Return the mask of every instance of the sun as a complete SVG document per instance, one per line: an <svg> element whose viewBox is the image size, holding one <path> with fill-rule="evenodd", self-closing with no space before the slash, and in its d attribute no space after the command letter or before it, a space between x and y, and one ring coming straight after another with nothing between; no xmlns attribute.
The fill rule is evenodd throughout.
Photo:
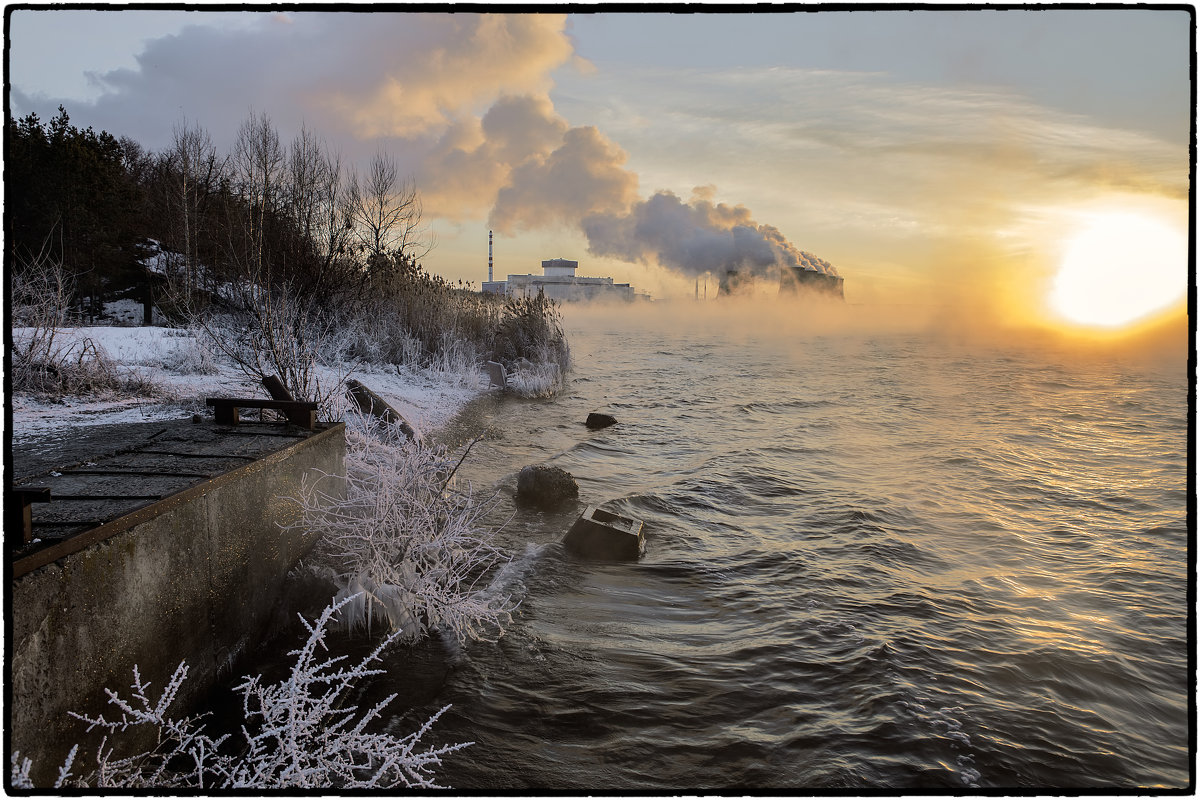
<svg viewBox="0 0 1200 800"><path fill-rule="evenodd" d="M1123 327L1175 305L1186 294L1188 253L1186 236L1174 227L1158 218L1141 213L1113 211L1088 213L1083 224L1069 238L1048 298L1050 306L1065 320L1079 325L1110 329Z"/></svg>

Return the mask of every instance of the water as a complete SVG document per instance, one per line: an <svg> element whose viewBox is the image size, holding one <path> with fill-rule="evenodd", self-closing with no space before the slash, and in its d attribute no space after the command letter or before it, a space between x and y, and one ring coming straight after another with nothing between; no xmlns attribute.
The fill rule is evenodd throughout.
<svg viewBox="0 0 1200 800"><path fill-rule="evenodd" d="M899 789L1181 787L1189 782L1187 381L1185 363L1001 344L953 343L916 330L823 329L707 313L668 321L577 312L568 318L576 367L565 395L552 401L485 400L475 404L453 436L491 428L463 469L478 490L501 492L500 516L514 515L501 538L517 556L500 581L522 601L513 624L499 641L454 647L434 642L390 656L386 691L435 678L392 723L399 734L447 702L454 705L432 734L438 742L473 740L477 744L448 760L442 778L457 789L680 792L752 789ZM570 557L557 542L582 507L551 513L513 509L515 474L530 462L557 465L577 476L582 500L645 521L646 554L638 563L590 563ZM593 433L580 424L591 409L614 412L619 425Z"/></svg>

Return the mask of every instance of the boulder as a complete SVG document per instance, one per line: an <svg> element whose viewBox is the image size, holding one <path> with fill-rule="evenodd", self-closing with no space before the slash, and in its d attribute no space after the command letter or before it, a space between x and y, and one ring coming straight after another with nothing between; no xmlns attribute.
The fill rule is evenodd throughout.
<svg viewBox="0 0 1200 800"><path fill-rule="evenodd" d="M644 550L643 522L599 509L589 505L563 539L564 546L571 552L587 558L606 560L637 560Z"/></svg>
<svg viewBox="0 0 1200 800"><path fill-rule="evenodd" d="M541 465L523 467L518 476L516 499L520 503L544 507L551 507L578 496L578 485L571 474L560 468Z"/></svg>
<svg viewBox="0 0 1200 800"><path fill-rule="evenodd" d="M604 413L592 412L587 417L585 424L589 429L601 429L616 424L617 422L616 418L609 414Z"/></svg>

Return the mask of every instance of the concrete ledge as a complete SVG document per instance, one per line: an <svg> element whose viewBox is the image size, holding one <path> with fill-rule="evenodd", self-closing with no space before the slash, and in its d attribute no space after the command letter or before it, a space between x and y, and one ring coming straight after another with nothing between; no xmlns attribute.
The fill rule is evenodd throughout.
<svg viewBox="0 0 1200 800"><path fill-rule="evenodd" d="M135 663L155 691L161 690L180 661L188 661L190 673L177 702L185 710L205 695L219 676L265 636L288 572L311 547L316 537L280 528L298 519L298 505L286 498L297 495L304 475L316 469L334 476L344 473L344 426L338 423L313 436L12 563L9 667L11 748L35 759L35 784L49 781L71 745L84 739L85 726L66 712L112 715L104 687L123 690L130 684Z"/></svg>

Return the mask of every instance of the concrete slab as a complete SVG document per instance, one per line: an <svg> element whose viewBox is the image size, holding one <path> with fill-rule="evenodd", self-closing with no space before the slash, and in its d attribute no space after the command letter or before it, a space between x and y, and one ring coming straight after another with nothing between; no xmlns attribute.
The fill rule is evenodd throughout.
<svg viewBox="0 0 1200 800"><path fill-rule="evenodd" d="M32 507L41 541L18 550L9 564L8 674L11 747L36 760L35 785L49 785L71 742L94 748L103 732L91 731L67 713L112 714L104 688L128 687L134 665L151 685L162 688L181 660L189 664L189 675L176 702L185 713L201 701L220 675L235 669L240 658L262 643L279 608L288 572L309 550L318 535L295 525L301 512L295 499L305 478L329 480L326 491L339 492L344 470L344 425L328 424L314 432L277 425L244 425L235 430L185 421L176 425L164 423L129 438L116 431L59 447L55 460L40 458L40 465L66 463L62 468L25 477L26 484L50 486L52 501ZM134 729L120 739L130 748L154 747ZM55 500L56 496L118 490L123 496ZM143 499L161 491L169 494L158 500Z"/></svg>
<svg viewBox="0 0 1200 800"><path fill-rule="evenodd" d="M29 482L30 478L67 467L79 465L89 460L106 457L128 449L144 445L154 438L162 435L176 422L149 422L143 423L85 426L47 433L23 435L19 429L13 431L12 445L14 482L21 483ZM189 420L180 420L178 424L191 424Z"/></svg>
<svg viewBox="0 0 1200 800"><path fill-rule="evenodd" d="M51 490L51 502L35 504L31 511L34 542L11 552L17 561L80 533L108 523L320 433L277 423L243 423L236 428L182 420L133 426L99 426L101 430L83 430L74 438L15 440L13 448L14 486L44 486Z"/></svg>

